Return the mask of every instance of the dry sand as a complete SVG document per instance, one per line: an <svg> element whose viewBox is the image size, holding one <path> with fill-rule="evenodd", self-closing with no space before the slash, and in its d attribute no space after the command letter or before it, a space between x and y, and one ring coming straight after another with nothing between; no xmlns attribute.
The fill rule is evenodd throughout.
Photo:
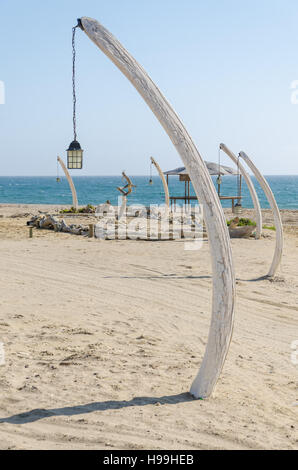
<svg viewBox="0 0 298 470"><path fill-rule="evenodd" d="M28 238L27 216L19 215L37 213L43 206L0 206L1 291L0 340L5 345L6 363L0 367L0 449L298 449L298 395L297 366L291 362L291 343L298 338L297 241L298 214L294 211L284 211L282 215L286 226L285 251L278 282L256 279L267 273L273 254L275 232L267 230L261 240L231 240L237 279L237 298L234 334L225 366L213 396L207 400L193 400L188 391L202 361L210 322L212 285L208 241L204 241L201 251L184 251L184 241L147 242L143 241L104 241L35 229L33 240ZM265 223L273 223L269 211L264 211Z"/></svg>

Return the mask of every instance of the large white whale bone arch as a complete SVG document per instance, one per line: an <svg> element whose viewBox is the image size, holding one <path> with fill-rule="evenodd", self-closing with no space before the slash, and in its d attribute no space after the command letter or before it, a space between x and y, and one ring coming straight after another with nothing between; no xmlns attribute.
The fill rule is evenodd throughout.
<svg viewBox="0 0 298 470"><path fill-rule="evenodd" d="M276 230L276 242L274 255L272 263L269 271L267 277L274 277L279 266L281 262L283 250L283 230L281 217L279 209L272 191L267 181L256 167L252 161L246 154L245 152L241 151L239 155L246 163L253 173L263 190L267 198L271 208L273 212Z"/></svg>
<svg viewBox="0 0 298 470"><path fill-rule="evenodd" d="M167 183L163 173L159 165L156 160L152 157L150 157L152 162L156 168L162 181L163 186L165 195L165 205L167 209L168 211L169 209L170 200L169 197L169 191Z"/></svg>
<svg viewBox="0 0 298 470"><path fill-rule="evenodd" d="M57 160L60 164L64 172L70 187L72 194L72 198L73 202L72 205L77 211L78 207L78 202L76 190L72 179L62 159L61 159L58 155Z"/></svg>
<svg viewBox="0 0 298 470"><path fill-rule="evenodd" d="M253 203L255 212L256 222L256 239L260 239L262 234L262 214L260 205L258 197L255 188L249 175L243 166L239 161L239 160L236 156L225 144L221 143L219 148L224 151L239 168L240 171L245 180L251 196Z"/></svg>
<svg viewBox="0 0 298 470"><path fill-rule="evenodd" d="M94 19L84 17L79 20L82 29L88 36L128 79L140 94L155 115L175 146L189 174L199 201L203 204L212 260L213 278L212 313L207 345L200 369L191 387L190 392L196 398L205 398L210 396L215 386L223 367L232 337L234 318L235 290L235 278L229 234L222 208L213 183L204 162L186 129L173 109L157 87L144 70L112 34Z"/></svg>

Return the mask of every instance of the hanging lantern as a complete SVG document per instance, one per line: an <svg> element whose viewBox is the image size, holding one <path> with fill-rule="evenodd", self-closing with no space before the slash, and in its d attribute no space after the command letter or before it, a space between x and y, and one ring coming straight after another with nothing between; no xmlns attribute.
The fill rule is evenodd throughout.
<svg viewBox="0 0 298 470"><path fill-rule="evenodd" d="M59 171L59 162L57 157L57 171L56 182L59 183L60 182Z"/></svg>
<svg viewBox="0 0 298 470"><path fill-rule="evenodd" d="M233 209L234 214L238 214L238 215L242 213L242 204L240 203L236 203L234 207L234 211Z"/></svg>
<svg viewBox="0 0 298 470"><path fill-rule="evenodd" d="M241 214L242 212L241 195L242 185L239 162L240 156L238 156L237 165L237 190L239 199L238 200L234 207L234 213L237 214Z"/></svg>
<svg viewBox="0 0 298 470"><path fill-rule="evenodd" d="M82 169L83 163L83 150L82 150L79 142L75 140L70 143L68 150L67 148L67 168L70 169Z"/></svg>
<svg viewBox="0 0 298 470"><path fill-rule="evenodd" d="M218 154L218 175L216 181L218 189L218 195L220 198L221 185L222 181L221 174L221 152L221 148L219 145Z"/></svg>
<svg viewBox="0 0 298 470"><path fill-rule="evenodd" d="M151 185L153 184L152 173L152 165L153 163L151 159L150 168L150 178L148 184Z"/></svg>
<svg viewBox="0 0 298 470"><path fill-rule="evenodd" d="M76 100L75 77L75 61L76 57L75 44L75 36L76 28L81 25L78 24L77 26L73 27L72 32L72 44L73 58L72 77L73 99L73 129L74 139L70 144L67 150L67 169L82 169L83 165L83 151L81 148L80 144L77 140L76 125Z"/></svg>

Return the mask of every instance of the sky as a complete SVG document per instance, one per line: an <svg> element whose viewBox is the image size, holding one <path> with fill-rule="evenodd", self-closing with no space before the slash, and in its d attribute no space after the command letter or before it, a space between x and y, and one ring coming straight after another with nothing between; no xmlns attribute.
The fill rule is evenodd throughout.
<svg viewBox="0 0 298 470"><path fill-rule="evenodd" d="M194 141L203 159L218 162L218 145L223 142L236 154L243 149L265 175L282 174L298 174L298 105L293 102L291 84L298 79L298 0L110 0L53 0L45 2L34 0L0 0L0 99L5 86L5 103L0 105L0 156L2 176L56 175L56 155L66 158L66 149L73 138L72 129L72 94L71 75L72 69L71 30L79 17L86 16L96 19L112 32L143 67L175 109ZM171 141L139 94L125 77L91 41L84 32L78 29L76 37L77 61L77 126L78 138L84 151L84 168L73 172L74 175L119 175L124 170L131 175L144 175L149 173L149 159L152 154L164 171L183 165ZM232 166L231 161L222 154L221 163Z"/></svg>

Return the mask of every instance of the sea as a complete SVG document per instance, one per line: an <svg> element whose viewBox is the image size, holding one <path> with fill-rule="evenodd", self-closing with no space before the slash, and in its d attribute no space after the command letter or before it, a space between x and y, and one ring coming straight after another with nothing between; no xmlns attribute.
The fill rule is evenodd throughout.
<svg viewBox="0 0 298 470"><path fill-rule="evenodd" d="M17 204L59 204L67 206L72 205L72 195L66 177L61 177L58 183L55 176L25 177L6 177L0 177L0 204L12 203ZM115 206L118 202L119 192L116 187L127 184L118 176L74 176L73 180L76 188L79 205L85 205L90 204L97 205L108 200ZM153 176L153 184L149 185L149 176L131 176L132 181L136 186L133 191L128 197L128 204L141 204L147 206L152 204L159 205L164 203L164 195L162 183L158 176ZM286 176L279 176L265 176L275 196L278 206L282 209L298 210L298 175ZM223 176L221 187L221 196L238 196L237 176ZM172 175L169 179L169 188L170 196L184 196L184 182L180 182L178 177ZM242 178L242 208L252 208L253 206L248 189L244 180ZM262 208L270 208L267 199L256 180L251 177L257 191ZM222 201L222 207L231 207L231 200ZM216 177L212 177L214 183L216 186ZM192 187L190 195L195 195Z"/></svg>

